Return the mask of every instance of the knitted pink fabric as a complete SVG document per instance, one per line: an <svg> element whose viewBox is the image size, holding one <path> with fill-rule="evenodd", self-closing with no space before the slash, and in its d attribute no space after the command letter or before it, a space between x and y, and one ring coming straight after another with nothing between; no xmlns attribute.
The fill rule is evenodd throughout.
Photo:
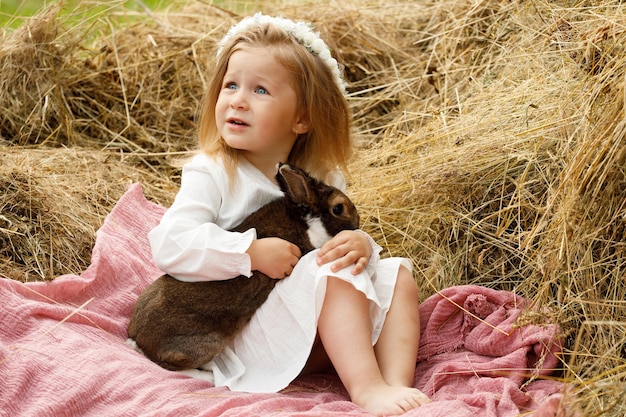
<svg viewBox="0 0 626 417"><path fill-rule="evenodd" d="M166 209L145 199L139 184L134 184L120 200L98 232L90 267L80 275L60 276L52 282L21 283L0 278L0 416L252 416L259 415L286 416L367 416L367 412L350 402L336 374L324 374L298 379L280 393L258 394L232 392L225 388L216 388L207 382L162 369L126 345L126 330L133 305L141 291L161 274L153 263L146 235L157 223ZM547 375L555 364L557 326L511 328L525 301L511 294L474 286L451 287L432 297L421 306L422 326L421 362L416 367L416 386L432 397L435 402L409 412L405 416L515 416L522 412L541 412L547 415L558 407L562 384L552 380L540 380L521 386L528 375Z"/></svg>

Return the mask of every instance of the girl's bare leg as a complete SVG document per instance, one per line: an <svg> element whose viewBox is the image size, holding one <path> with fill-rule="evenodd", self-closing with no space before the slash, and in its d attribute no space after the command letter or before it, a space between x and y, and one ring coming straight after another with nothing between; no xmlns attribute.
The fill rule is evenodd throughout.
<svg viewBox="0 0 626 417"><path fill-rule="evenodd" d="M375 415L398 415L429 401L427 397L417 389L411 388L412 378L408 385L403 385L395 380L406 372L398 372L395 359L384 358L385 372L388 378L394 378L393 385L387 382L383 376L371 340L371 329L368 300L363 293L357 290L349 283L337 278L328 277L326 295L318 323L318 330L322 344L353 402ZM390 354L384 344L378 350L385 356ZM391 346L391 339L384 342ZM415 358L410 368L414 369Z"/></svg>
<svg viewBox="0 0 626 417"><path fill-rule="evenodd" d="M420 337L419 293L415 282L409 270L404 267L400 267L394 294L391 305L386 317L385 322L377 343L374 348L380 370L385 381L390 385L403 386L413 386L415 369Z"/></svg>

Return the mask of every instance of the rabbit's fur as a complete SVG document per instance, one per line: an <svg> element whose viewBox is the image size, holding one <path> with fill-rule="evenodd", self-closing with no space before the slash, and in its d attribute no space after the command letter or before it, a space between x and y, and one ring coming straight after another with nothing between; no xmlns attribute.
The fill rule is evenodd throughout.
<svg viewBox="0 0 626 417"><path fill-rule="evenodd" d="M128 330L129 336L147 357L166 369L177 370L200 368L211 360L248 322L258 307L262 305L277 282L258 271L253 271L253 277L240 276L223 281L191 282L179 281L168 275L161 276L140 295L133 310ZM321 245L342 230L353 230L359 228L359 218L356 208L344 193L311 177L302 170L282 163L278 169L276 178L285 195L264 206L244 220L234 231L244 231L254 227L258 238L277 237L290 241L299 247L303 255Z"/></svg>

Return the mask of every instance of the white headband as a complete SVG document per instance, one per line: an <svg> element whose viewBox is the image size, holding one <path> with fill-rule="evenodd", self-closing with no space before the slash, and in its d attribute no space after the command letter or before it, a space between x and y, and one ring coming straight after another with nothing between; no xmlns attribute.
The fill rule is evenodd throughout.
<svg viewBox="0 0 626 417"><path fill-rule="evenodd" d="M319 33L313 32L311 26L304 22L294 22L286 18L266 16L261 13L256 13L255 15L247 17L242 20L237 24L231 27L227 33L218 45L217 55L220 55L225 44L232 38L246 31L252 27L266 24L270 24L281 29L291 36L306 48L310 52L318 56L329 68L334 76L335 81L341 92L345 94L346 90L346 85L341 73L339 65L335 58L331 56L330 50L322 39L320 38Z"/></svg>

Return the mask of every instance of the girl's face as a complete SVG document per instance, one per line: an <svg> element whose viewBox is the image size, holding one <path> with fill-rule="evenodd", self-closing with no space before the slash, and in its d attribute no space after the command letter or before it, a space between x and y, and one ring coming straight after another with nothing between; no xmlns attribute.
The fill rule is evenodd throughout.
<svg viewBox="0 0 626 417"><path fill-rule="evenodd" d="M234 52L230 57L227 70L224 76L215 109L215 117L218 129L222 137L230 147L239 150L252 162L263 160L274 164L279 161L285 162L298 135L309 130L309 124L305 114L298 107L297 95L293 87L291 74L265 50L261 48L244 48Z"/></svg>

